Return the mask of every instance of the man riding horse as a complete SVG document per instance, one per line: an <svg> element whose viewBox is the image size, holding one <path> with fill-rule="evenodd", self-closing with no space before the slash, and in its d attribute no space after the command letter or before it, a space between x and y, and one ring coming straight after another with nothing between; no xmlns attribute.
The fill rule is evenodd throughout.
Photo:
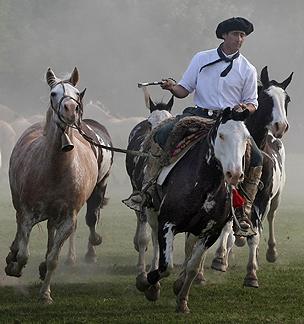
<svg viewBox="0 0 304 324"><path fill-rule="evenodd" d="M194 101L195 107L188 107L176 119L165 124L154 136L154 140L162 147L169 133L174 127L177 121L186 116L199 116L214 122L223 109L230 107L237 111L247 110L252 114L257 108L257 73L255 67L240 53L240 49L245 39L254 29L252 23L241 17L233 17L222 22L216 28L216 37L224 40L218 48L200 52L194 55L181 80L177 83L171 79L164 79L161 85L162 89L169 90L176 98L184 98L194 91ZM252 138L248 144L249 165L243 183L239 188L245 199L244 205L235 209L235 213L240 226L235 228L235 235L244 236L250 236L256 234L253 230L250 219L252 205L256 195L262 172L263 157ZM142 208L148 200L146 195L153 196L155 178L158 174L161 166L156 167L154 162L153 172L145 167L145 178L140 195L134 195L130 198Z"/></svg>

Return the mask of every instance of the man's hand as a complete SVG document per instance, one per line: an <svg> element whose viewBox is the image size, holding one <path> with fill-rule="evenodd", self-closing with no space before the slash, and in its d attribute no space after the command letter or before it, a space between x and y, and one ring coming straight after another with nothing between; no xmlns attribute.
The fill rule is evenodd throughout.
<svg viewBox="0 0 304 324"><path fill-rule="evenodd" d="M161 88L165 90L168 90L172 92L174 87L176 84L176 83L173 79L167 78L169 79L162 79L163 84L162 82L161 87Z"/></svg>
<svg viewBox="0 0 304 324"><path fill-rule="evenodd" d="M176 83L176 81L170 78L166 78L168 79L162 79L162 81L161 88L165 90L169 90L175 97L180 98L184 98L189 95L189 93L185 88L180 85Z"/></svg>
<svg viewBox="0 0 304 324"><path fill-rule="evenodd" d="M256 107L253 104L249 103L247 104L241 103L239 104L234 106L233 109L234 110L238 112L241 112L247 109L250 113L254 113L256 111Z"/></svg>
<svg viewBox="0 0 304 324"><path fill-rule="evenodd" d="M246 108L247 110L247 105L242 103L239 104L234 106L233 109L234 110L237 112L241 112L245 110Z"/></svg>

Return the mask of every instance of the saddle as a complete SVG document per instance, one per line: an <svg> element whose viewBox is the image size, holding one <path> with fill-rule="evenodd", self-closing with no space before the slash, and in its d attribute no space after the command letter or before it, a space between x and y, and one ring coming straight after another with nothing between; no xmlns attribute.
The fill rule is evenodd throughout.
<svg viewBox="0 0 304 324"><path fill-rule="evenodd" d="M155 186L155 190L149 190L149 193L152 199L151 205L155 210L159 210L161 191L161 186L165 179L173 168L188 150L196 143L206 136L211 128L214 124L214 120L212 120L196 116L186 116L188 117L178 118L178 117L167 119L158 126L154 128L144 142L144 151L149 151L152 156L157 157L154 159L150 159L147 163L150 174L148 187Z"/></svg>
<svg viewBox="0 0 304 324"><path fill-rule="evenodd" d="M144 143L144 151L149 150L153 152L154 151L153 147L157 146L161 149L156 150L159 153L158 158L160 166L166 166L176 162L184 153L184 151L189 149L193 145L199 141L205 136L207 135L210 129L214 124L214 120L196 116L183 117L182 118L178 117L170 118L165 120L152 131Z"/></svg>

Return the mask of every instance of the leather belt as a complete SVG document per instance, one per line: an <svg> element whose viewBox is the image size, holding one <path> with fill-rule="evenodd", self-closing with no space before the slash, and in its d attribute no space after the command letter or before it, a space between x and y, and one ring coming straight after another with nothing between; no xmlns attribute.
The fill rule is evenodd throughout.
<svg viewBox="0 0 304 324"><path fill-rule="evenodd" d="M183 114L189 115L198 116L211 119L215 119L221 114L222 110L216 110L208 109L196 106L194 107L190 107L186 108L183 112Z"/></svg>
<svg viewBox="0 0 304 324"><path fill-rule="evenodd" d="M204 108L197 106L194 108L202 110L202 112L203 114L213 118L219 117L217 116L220 114L221 110L216 110Z"/></svg>

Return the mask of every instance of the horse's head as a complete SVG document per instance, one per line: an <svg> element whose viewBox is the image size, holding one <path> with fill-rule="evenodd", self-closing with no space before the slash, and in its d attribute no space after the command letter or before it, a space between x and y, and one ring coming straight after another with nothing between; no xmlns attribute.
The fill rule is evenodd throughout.
<svg viewBox="0 0 304 324"><path fill-rule="evenodd" d="M249 133L243 121L249 116L249 111L239 112L226 108L216 122L215 127L216 132L214 136L214 154L216 158L220 163L222 167L225 180L227 184L236 185L243 180L244 176L243 162L243 158L245 154L247 143L250 137Z"/></svg>
<svg viewBox="0 0 304 324"><path fill-rule="evenodd" d="M156 126L162 121L170 117L172 117L171 111L174 101L174 96L172 95L170 99L167 103L159 102L161 103L154 103L150 96L146 87L141 88L143 89L146 107L149 109L150 113L148 120L152 126L153 129Z"/></svg>
<svg viewBox="0 0 304 324"><path fill-rule="evenodd" d="M83 109L82 100L85 93L85 90L81 92L75 87L79 80L79 74L77 68L75 67L69 78L65 80L62 80L56 77L54 73L50 68L47 70L46 77L47 82L50 87L50 104L52 109L55 114L55 118L57 118L56 123L63 129L74 124L79 124L81 120L82 116Z"/></svg>
<svg viewBox="0 0 304 324"><path fill-rule="evenodd" d="M267 127L276 138L281 138L288 129L289 125L287 119L287 108L290 98L286 91L287 86L289 85L292 79L293 74L292 72L287 79L280 83L274 80L269 80L267 65L262 70L260 79L261 81L261 85L258 90L259 96L258 98L259 104L256 114L260 114L262 120L266 122Z"/></svg>

